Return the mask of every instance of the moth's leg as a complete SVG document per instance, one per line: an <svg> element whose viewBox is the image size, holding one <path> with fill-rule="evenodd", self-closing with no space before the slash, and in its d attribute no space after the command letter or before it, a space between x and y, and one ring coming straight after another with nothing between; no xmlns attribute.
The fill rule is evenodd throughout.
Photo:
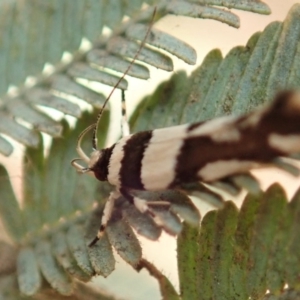
<svg viewBox="0 0 300 300"><path fill-rule="evenodd" d="M128 124L126 108L125 95L125 91L123 90L121 90L121 95L122 93L121 99L122 99L121 103L122 111L122 122L121 120L122 137L128 136L130 133L129 124Z"/></svg>
<svg viewBox="0 0 300 300"><path fill-rule="evenodd" d="M156 218L156 214L155 210L159 208L159 207L167 209L169 209L171 205L170 202L166 201L149 201L142 199L138 197L134 197L134 204L137 209L142 213L148 213L152 216L151 217L155 219Z"/></svg>
<svg viewBox="0 0 300 300"><path fill-rule="evenodd" d="M115 200L119 198L121 194L117 191L112 191L114 192L111 192L109 197L105 204L102 216L101 221L100 227L97 233L97 235L94 239L89 245L89 247L93 246L103 235L106 228L107 224L111 217L113 211Z"/></svg>
<svg viewBox="0 0 300 300"><path fill-rule="evenodd" d="M147 200L139 198L140 197L134 197L133 199L133 203L135 206L141 213L150 212Z"/></svg>
<svg viewBox="0 0 300 300"><path fill-rule="evenodd" d="M131 194L131 190L124 187L123 186L120 190L121 194L132 204L141 212L143 213L147 211L148 209L147 200L141 199Z"/></svg>
<svg viewBox="0 0 300 300"><path fill-rule="evenodd" d="M130 191L125 188L121 188L120 191L125 198L131 203L142 213L148 213L153 217L155 217L155 213L153 209L152 210L151 205L155 205L157 207L159 206L170 207L170 203L167 201L148 201L144 199L138 197L131 194Z"/></svg>

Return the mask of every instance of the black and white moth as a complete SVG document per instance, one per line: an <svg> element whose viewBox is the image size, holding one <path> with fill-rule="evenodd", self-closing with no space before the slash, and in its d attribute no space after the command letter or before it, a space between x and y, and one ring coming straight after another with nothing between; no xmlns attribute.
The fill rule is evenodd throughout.
<svg viewBox="0 0 300 300"><path fill-rule="evenodd" d="M300 151L300 93L289 91L281 93L271 105L240 117L228 116L204 122L182 125L142 132L130 135L124 136L125 128L122 138L109 148L97 150L97 127L105 106L118 83L106 100L97 118L97 122L84 130L79 136L76 149L80 158L72 160L72 164L79 173L86 173L94 175L99 181L107 181L116 188L110 195L105 205L99 232L90 245L94 244L101 236L112 214L115 200L122 195L142 213L148 213L155 218L155 213L151 208L151 203L134 195L136 191L157 191L169 189L175 189L186 183L197 182L211 183L235 174L241 174L253 169L272 164L275 159L282 156L289 156ZM81 147L81 140L89 130L94 130L93 139L93 151L90 157L84 153ZM145 37L127 70L120 79L119 82L123 79L136 59L146 40L151 28L151 24ZM87 167L80 165L79 160L85 161ZM125 105L124 99L122 94L122 104ZM161 205L170 205L162 202Z"/></svg>
<svg viewBox="0 0 300 300"><path fill-rule="evenodd" d="M185 183L200 181L209 183L229 176L272 164L275 158L292 155L300 152L300 93L288 91L278 95L271 105L240 117L228 116L215 119L209 121L182 125L136 133L122 138L108 149L94 150L89 158L80 150L79 155L89 166L84 168L75 162L72 163L80 173L92 173L99 181L107 181L115 187L116 191L112 193L106 205L98 237L99 238L109 219L116 198L121 194L142 212L152 212L145 200L132 196L132 191L137 190L156 191L176 188Z"/></svg>
<svg viewBox="0 0 300 300"><path fill-rule="evenodd" d="M194 123L141 132L124 137L109 148L93 151L88 163L88 168L99 181L107 181L125 194L132 189L153 191L176 188L182 184L196 181L209 182L215 181L236 173L242 173L264 165L271 164L274 159L281 156L289 156L294 153L300 153L300 93L286 91L278 95L270 106L257 110L247 115L239 117L228 116L215 119L205 122Z"/></svg>

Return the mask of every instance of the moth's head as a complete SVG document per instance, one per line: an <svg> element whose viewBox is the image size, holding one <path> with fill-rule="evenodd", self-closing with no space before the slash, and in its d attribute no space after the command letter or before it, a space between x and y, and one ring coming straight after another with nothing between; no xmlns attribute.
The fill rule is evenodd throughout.
<svg viewBox="0 0 300 300"><path fill-rule="evenodd" d="M89 174L95 176L98 180L103 181L107 181L108 167L108 161L105 154L106 153L106 149L102 149L104 150L95 150L91 153L90 157L86 157L84 160L81 158L76 159L72 161L72 165L76 168L79 173L84 174ZM87 168L81 165L76 161L83 161L87 164Z"/></svg>
<svg viewBox="0 0 300 300"><path fill-rule="evenodd" d="M107 181L108 169L110 153L110 148L106 148L108 149L96 150L95 150L91 153L90 158L88 165L88 169L92 172L94 173L94 175L98 180L103 181Z"/></svg>
<svg viewBox="0 0 300 300"><path fill-rule="evenodd" d="M93 150L91 154L90 153L90 158L88 163L88 167L92 170L93 168L101 158L103 154L103 151L101 150Z"/></svg>
<svg viewBox="0 0 300 300"><path fill-rule="evenodd" d="M101 159L103 150L100 150L96 149L97 141L96 137L95 140L93 137L93 149L94 149L90 156L87 155L82 148L81 145L82 140L86 133L92 130L95 130L95 124L92 124L81 132L78 138L77 143L76 150L80 158L76 158L71 161L71 165L76 169L78 173L85 174L85 173L96 176L98 179L95 169L98 161ZM78 161L84 162L86 166L81 165Z"/></svg>

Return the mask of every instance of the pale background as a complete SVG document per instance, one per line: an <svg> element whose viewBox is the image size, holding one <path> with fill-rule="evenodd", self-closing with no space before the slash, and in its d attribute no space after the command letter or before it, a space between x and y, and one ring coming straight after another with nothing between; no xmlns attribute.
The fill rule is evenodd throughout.
<svg viewBox="0 0 300 300"><path fill-rule="evenodd" d="M272 14L268 16L239 11L234 11L240 16L241 22L241 27L236 29L219 22L208 20L199 20L188 18L169 16L158 22L154 27L165 31L183 40L195 48L198 54L198 58L196 66L199 66L206 55L209 51L215 48L221 48L224 57L232 47L239 45L245 45L252 34L258 31L262 31L271 21L278 20L284 20L288 11L294 3L299 3L298 1L290 0L267 0L265 1L271 8ZM161 299L156 281L148 275L147 271L142 271L137 273L117 256L116 270L106 279L99 277L92 281L108 291L115 291L117 295L122 295L122 299L139 300L152 300ZM176 260L176 239L165 234L156 242L150 242L140 238L143 248L143 253L145 258L156 265L171 281L178 289L178 282ZM130 114L138 102L144 95L152 93L158 82L163 80L169 78L172 74L161 71L151 68L151 79L144 81L136 79L129 79L129 88L126 94L127 106ZM278 181L287 188L288 195L291 197L300 183L299 179L293 178L277 170L272 172L268 171L260 171L255 174L261 173L264 178L262 184L265 189L271 182ZM9 159L0 157L0 161L5 161L9 168L11 178L14 180L17 194L20 196L21 177L20 171L20 152L23 148L17 144L16 146L17 150ZM112 120L111 133L108 143L113 143L117 137L120 126L119 117L119 96L115 96L112 103L112 109L114 113ZM184 69L189 73L196 67L194 66L189 66L174 57L174 72ZM201 213L208 209L205 205L201 204ZM111 90L107 87L102 87L107 92Z"/></svg>

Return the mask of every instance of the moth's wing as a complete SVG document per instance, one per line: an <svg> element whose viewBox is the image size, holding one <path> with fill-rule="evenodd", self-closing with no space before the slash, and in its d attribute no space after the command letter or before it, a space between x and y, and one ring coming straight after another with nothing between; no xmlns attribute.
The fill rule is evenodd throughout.
<svg viewBox="0 0 300 300"><path fill-rule="evenodd" d="M177 126L138 133L122 139L115 145L110 159L108 177L109 181L118 187L125 187L140 190L158 190L170 188L185 183L197 181L209 182L221 179L230 175L244 172L270 163L279 156L287 156L293 153L300 152L300 94L288 93L280 96L269 106L241 117L228 116L201 123Z"/></svg>
<svg viewBox="0 0 300 300"><path fill-rule="evenodd" d="M242 117L224 117L201 123L164 129L154 130L148 145L145 149L141 166L141 180L144 186L148 190L166 189L184 183L196 181L211 182L235 174L242 173L251 169L267 165L273 162L275 158L300 152L300 98L298 93L288 92L279 95L272 104Z"/></svg>
<svg viewBox="0 0 300 300"><path fill-rule="evenodd" d="M236 140L237 131L233 126L237 118L229 116L216 119L210 121L155 130L152 132L152 136L143 155L141 167L141 180L146 190L154 190L165 189L181 183L195 181L201 179L197 174L200 169L208 162L218 160L221 150L216 142L211 143L211 137L215 135L221 140L231 139Z"/></svg>
<svg viewBox="0 0 300 300"><path fill-rule="evenodd" d="M147 146L144 151L141 163L141 170L140 177L145 190L155 190L166 189L172 183L177 162L177 158L183 145L189 126L189 124L161 129L153 130L151 138L149 141Z"/></svg>

